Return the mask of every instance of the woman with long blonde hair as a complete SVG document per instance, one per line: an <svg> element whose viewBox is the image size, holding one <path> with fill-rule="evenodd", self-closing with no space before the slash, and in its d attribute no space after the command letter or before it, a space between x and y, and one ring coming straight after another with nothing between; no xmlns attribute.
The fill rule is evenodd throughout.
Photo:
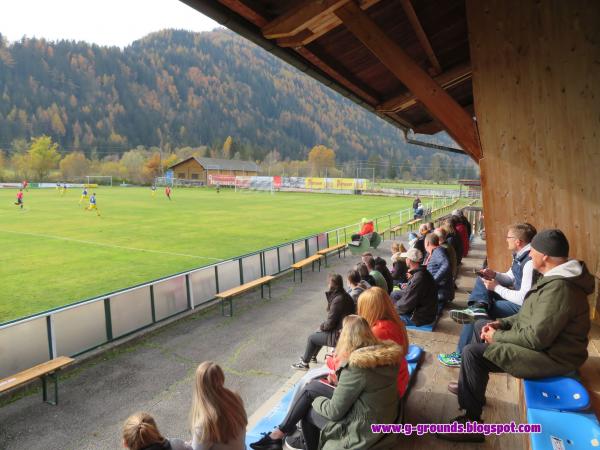
<svg viewBox="0 0 600 450"><path fill-rule="evenodd" d="M336 347L336 355L341 363L337 373L338 382L331 398L318 397L311 403L316 416L308 413L302 420L302 431L304 435L307 450L337 450L341 448L367 450L373 448L395 448L396 438L391 434L382 436L372 432L371 423L395 423L399 401L396 384L400 361L404 359L402 347L391 341L380 341L372 331L370 324L362 317L355 315L345 317L341 335Z"/></svg>
<svg viewBox="0 0 600 450"><path fill-rule="evenodd" d="M189 447L181 439L166 439L160 433L153 417L147 413L143 412L137 412L126 419L122 429L123 442L123 446L130 450L189 450Z"/></svg>
<svg viewBox="0 0 600 450"><path fill-rule="evenodd" d="M401 360L399 362L399 369L397 381L397 386L400 397L404 395L409 379L408 366L405 358L408 348L409 342L406 327L399 317L387 292L380 288L374 287L362 293L359 297L357 307L357 313L366 320L375 336L381 340L392 340L402 348Z"/></svg>
<svg viewBox="0 0 600 450"><path fill-rule="evenodd" d="M224 374L220 366L211 361L205 361L196 368L192 405L190 413L190 422L192 434L192 449L197 450L209 449L214 450L245 450L245 430L247 423L247 417L241 397L224 386Z"/></svg>
<svg viewBox="0 0 600 450"><path fill-rule="evenodd" d="M367 322L362 318L356 315L348 315L343 320L343 328L336 346L335 358L328 358L327 363L332 372L327 379L319 377L308 382L297 392L283 421L273 431L262 433L263 437L249 446L255 450L279 450L283 448L283 442L285 437L286 448L304 448L305 443L308 450L316 447L319 441L318 430L312 424L304 425L313 403L316 398L332 398L338 381L336 372L340 370L342 365L347 364L351 354L359 348L379 345L381 342L373 334ZM303 421L303 432L305 439L304 443L301 435L291 436L296 430L296 425L299 421ZM309 430L307 437L304 429Z"/></svg>

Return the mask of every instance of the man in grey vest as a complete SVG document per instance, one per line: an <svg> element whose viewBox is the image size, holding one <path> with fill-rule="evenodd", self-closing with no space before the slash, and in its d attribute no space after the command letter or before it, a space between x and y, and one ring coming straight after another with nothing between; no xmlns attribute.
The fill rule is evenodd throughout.
<svg viewBox="0 0 600 450"><path fill-rule="evenodd" d="M457 310L451 310L450 314L453 320L463 325L459 341L455 352L438 355L438 360L444 365L451 367L460 367L462 349L473 340L473 324L476 319L497 319L507 317L517 313L521 307L526 294L530 289L534 281L535 276L530 256L530 243L537 231L533 225L526 223L521 223L510 226L507 231L506 241L508 248L513 253L513 261L510 269L504 273L499 273L487 268L479 272L474 288L469 297L467 309Z"/></svg>

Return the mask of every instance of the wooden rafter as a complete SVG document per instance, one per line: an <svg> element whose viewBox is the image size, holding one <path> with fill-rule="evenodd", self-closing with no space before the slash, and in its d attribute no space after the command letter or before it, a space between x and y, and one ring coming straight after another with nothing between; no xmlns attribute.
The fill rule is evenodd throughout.
<svg viewBox="0 0 600 450"><path fill-rule="evenodd" d="M434 80L445 90L462 83L470 79L472 75L472 70L470 64L467 64L453 68L435 77ZM417 104L419 100L409 92L399 95L388 100L377 106L377 110L381 112L400 112L409 108Z"/></svg>
<svg viewBox="0 0 600 450"><path fill-rule="evenodd" d="M303 47L293 46L295 51L298 53L314 66L351 91L362 98L366 102L373 106L380 102L379 100L359 86L346 75L332 68L312 52ZM269 23L268 20L245 5L239 0L219 0L219 2L257 26L262 28ZM335 20L339 21L336 16Z"/></svg>
<svg viewBox="0 0 600 450"><path fill-rule="evenodd" d="M341 25L341 21L333 12L352 0L306 0L262 27L263 37L270 39L277 39L278 46L287 47L293 47L304 46L317 39L333 29ZM360 8L366 10L381 0L361 0L359 4Z"/></svg>
<svg viewBox="0 0 600 450"><path fill-rule="evenodd" d="M219 0L219 2L242 17L259 27L265 26L268 22L266 19L247 6L239 0Z"/></svg>
<svg viewBox="0 0 600 450"><path fill-rule="evenodd" d="M308 0L297 5L289 11L273 20L262 28L263 36L269 39L281 38L293 36L298 33L325 20L337 9L345 5L350 0L319 0L321 1Z"/></svg>
<svg viewBox="0 0 600 450"><path fill-rule="evenodd" d="M375 105L379 102L374 96L370 94L353 82L339 72L335 70L328 64L323 61L316 55L314 53L303 47L299 47L294 50L322 71L359 96L365 101L371 105Z"/></svg>
<svg viewBox="0 0 600 450"><path fill-rule="evenodd" d="M441 123L452 137L462 146L469 155L477 161L481 158L481 149L475 123L469 114L399 46L387 36L385 32L353 1L334 11L352 34L364 44L415 96L421 102L431 115Z"/></svg>
<svg viewBox="0 0 600 450"><path fill-rule="evenodd" d="M417 16L413 6L411 0L402 0L401 3L410 23L413 28L422 47L426 54L432 66L432 75L436 75L442 72L442 69L428 38Z"/></svg>

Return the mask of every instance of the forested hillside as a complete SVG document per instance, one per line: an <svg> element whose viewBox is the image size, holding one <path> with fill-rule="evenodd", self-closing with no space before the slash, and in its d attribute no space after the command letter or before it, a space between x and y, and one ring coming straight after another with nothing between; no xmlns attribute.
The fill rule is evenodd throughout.
<svg viewBox="0 0 600 450"><path fill-rule="evenodd" d="M373 159L392 160L399 164L407 158L431 153L405 144L400 131L237 35L224 29L201 33L166 30L148 36L123 49L70 41L48 42L42 39L26 39L10 44L0 37L0 149L9 150L14 139L26 139L45 134L58 143L62 153L80 150L90 157L121 153L138 146L157 147L169 150L185 147L221 148L228 135L233 137L232 156L262 161L269 152L276 151L281 159L304 160L313 146L323 144L335 150L337 162ZM465 157L453 157L454 163L464 165Z"/></svg>

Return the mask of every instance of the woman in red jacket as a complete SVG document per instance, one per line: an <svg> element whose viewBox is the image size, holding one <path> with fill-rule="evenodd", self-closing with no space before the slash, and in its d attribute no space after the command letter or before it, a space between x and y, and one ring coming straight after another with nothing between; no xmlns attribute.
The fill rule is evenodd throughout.
<svg viewBox="0 0 600 450"><path fill-rule="evenodd" d="M404 324L400 319L387 292L378 287L372 287L362 293L359 297L357 307L357 313L367 320L375 336L381 340L389 340L393 341L402 347L403 351L398 376L397 385L399 396L402 397L406 390L409 380L408 366L405 357L409 344L407 332Z"/></svg>

